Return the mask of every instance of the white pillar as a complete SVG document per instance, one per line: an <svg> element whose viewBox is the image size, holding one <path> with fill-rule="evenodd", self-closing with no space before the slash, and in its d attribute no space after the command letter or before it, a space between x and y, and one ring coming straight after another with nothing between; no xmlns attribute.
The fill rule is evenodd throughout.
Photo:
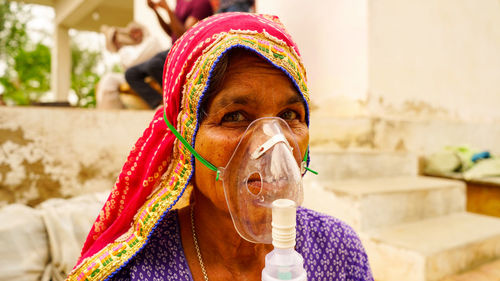
<svg viewBox="0 0 500 281"><path fill-rule="evenodd" d="M257 8L259 13L264 13L278 15L298 45L300 49L307 71L312 103L316 105L318 110L327 115L355 115L362 114L363 110L356 100L366 101L368 90L368 0L313 0L309 1L297 0L257 0Z"/></svg>
<svg viewBox="0 0 500 281"><path fill-rule="evenodd" d="M71 58L70 41L68 32L68 28L56 24L54 32L54 47L52 48L51 65L51 91L54 93L56 101L68 101L68 96L71 84Z"/></svg>

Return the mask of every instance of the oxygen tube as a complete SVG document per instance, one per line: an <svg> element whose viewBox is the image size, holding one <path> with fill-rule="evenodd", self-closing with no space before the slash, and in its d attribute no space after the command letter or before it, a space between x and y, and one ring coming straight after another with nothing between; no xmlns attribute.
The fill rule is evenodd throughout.
<svg viewBox="0 0 500 281"><path fill-rule="evenodd" d="M304 268L304 261L302 256L294 249L296 242L296 204L292 200L284 199L276 199L272 205L272 234L274 250L265 256L265 266L262 272L262 281L277 281L281 280L302 281L307 281L307 274Z"/></svg>

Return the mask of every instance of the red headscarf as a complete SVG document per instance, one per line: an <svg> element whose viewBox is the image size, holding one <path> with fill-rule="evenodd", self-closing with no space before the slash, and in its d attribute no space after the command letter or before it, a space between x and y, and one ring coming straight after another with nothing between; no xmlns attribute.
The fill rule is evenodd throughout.
<svg viewBox="0 0 500 281"><path fill-rule="evenodd" d="M297 47L277 17L243 13L227 13L213 16L202 21L186 32L173 46L167 58L164 69L164 107L158 110L149 126L133 147L109 197L92 228L83 247L81 257L67 280L102 280L120 268L138 251L146 244L149 236L163 216L172 208L182 195L194 172L191 153L182 145L168 129L163 119L163 109L168 119L188 141L194 140L198 126L197 111L204 92L208 86L211 71L222 54L233 47L245 48L256 53L286 73L308 103L308 93L305 73Z"/></svg>

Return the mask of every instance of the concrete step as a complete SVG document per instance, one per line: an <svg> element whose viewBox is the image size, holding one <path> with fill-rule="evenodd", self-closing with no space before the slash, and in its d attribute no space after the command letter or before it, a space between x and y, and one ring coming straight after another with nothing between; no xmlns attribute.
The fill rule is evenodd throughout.
<svg viewBox="0 0 500 281"><path fill-rule="evenodd" d="M448 120L437 118L431 118L426 120L419 118L392 118L388 116L342 117L331 116L337 112L336 108L328 107L328 112L311 111L310 143L311 147L327 147L342 150L363 149L377 151L388 151L411 152L420 155L427 154L441 150L444 146L465 144L480 149L487 149L495 152L500 150L500 131L498 127L498 122L491 120L476 120L472 121Z"/></svg>
<svg viewBox="0 0 500 281"><path fill-rule="evenodd" d="M494 260L500 258L500 219L492 217L463 212L435 218L368 231L360 234L368 254L375 279L381 281L405 280L410 281L429 281L440 280L446 277Z"/></svg>
<svg viewBox="0 0 500 281"><path fill-rule="evenodd" d="M466 203L465 185L460 181L419 176L380 178L356 180L332 181L316 181L313 175L307 175L304 181L304 206L328 214L341 219L358 231L361 231L415 221L465 211Z"/></svg>
<svg viewBox="0 0 500 281"><path fill-rule="evenodd" d="M333 180L360 179L380 177L405 176L416 176L418 173L418 157L412 154L403 152L384 152L380 151L376 152L370 151L340 151L324 148L317 148L311 147L311 158L310 167L320 172L315 178L317 180L324 180L329 181Z"/></svg>
<svg viewBox="0 0 500 281"><path fill-rule="evenodd" d="M489 262L476 268L466 271L466 272L447 277L440 281L500 281L500 259L490 262Z"/></svg>

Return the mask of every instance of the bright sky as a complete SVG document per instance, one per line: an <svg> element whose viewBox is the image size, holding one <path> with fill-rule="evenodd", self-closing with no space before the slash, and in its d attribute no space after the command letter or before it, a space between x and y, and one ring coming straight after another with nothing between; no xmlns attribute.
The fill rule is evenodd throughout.
<svg viewBox="0 0 500 281"><path fill-rule="evenodd" d="M51 7L39 5L30 5L34 19L28 23L28 28L30 36L36 41L43 39L42 41L46 44L52 46L52 40L51 35L53 32L53 28L54 11ZM71 29L69 30L70 36L74 38L80 46L86 49L95 50L104 50L104 37L101 33L92 32L78 31ZM94 43L98 42L98 44Z"/></svg>
<svg viewBox="0 0 500 281"><path fill-rule="evenodd" d="M28 23L28 28L30 36L36 41L43 39L42 42L50 46L53 44L52 36L54 25L53 27L54 12L53 8L47 6L37 5L30 5L34 19ZM105 51L105 42L104 36L100 33L84 31L78 31L70 28L69 32L70 36L77 42L77 44L83 48L96 51L101 51L103 54L103 63L102 68L98 71L104 71L106 67L111 67L114 63L118 62L118 56Z"/></svg>

